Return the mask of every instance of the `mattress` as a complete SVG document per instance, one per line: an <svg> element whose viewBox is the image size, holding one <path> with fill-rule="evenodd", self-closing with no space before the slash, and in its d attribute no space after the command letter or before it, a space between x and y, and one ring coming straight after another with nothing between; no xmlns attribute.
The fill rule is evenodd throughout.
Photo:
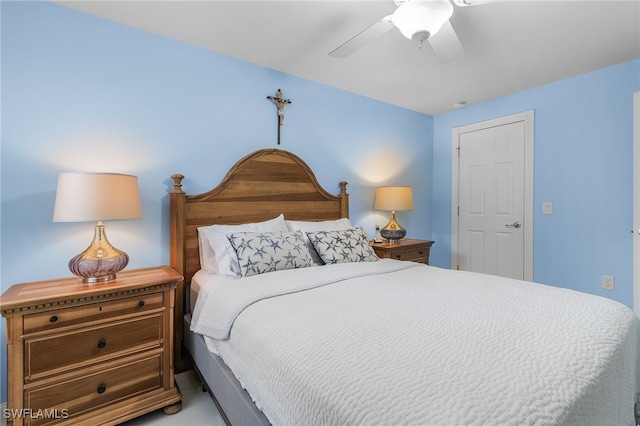
<svg viewBox="0 0 640 426"><path fill-rule="evenodd" d="M333 265L276 272L216 284L214 289L200 290L190 329L203 335L208 347L218 353L272 424L403 424L608 425L634 425L633 407L640 380L638 359L640 351L640 325L637 317L625 306L611 300L570 290L492 276L442 269L419 264L384 259L377 262Z"/></svg>

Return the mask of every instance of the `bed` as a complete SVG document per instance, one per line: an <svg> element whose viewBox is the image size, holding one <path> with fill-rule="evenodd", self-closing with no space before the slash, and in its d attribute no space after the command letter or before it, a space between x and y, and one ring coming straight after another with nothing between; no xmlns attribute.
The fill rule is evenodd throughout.
<svg viewBox="0 0 640 426"><path fill-rule="evenodd" d="M171 264L186 278L176 297L176 371L193 366L227 422L234 425L269 424L454 424L632 425L640 375L640 321L628 308L614 301L569 290L486 275L442 269L417 263L375 258L364 233L349 222L347 182L340 182L338 196L323 189L306 163L292 153L272 148L251 153L233 166L220 185L203 194L187 195L182 189L183 175L172 175L170 227ZM236 264L215 257L226 250Z"/></svg>

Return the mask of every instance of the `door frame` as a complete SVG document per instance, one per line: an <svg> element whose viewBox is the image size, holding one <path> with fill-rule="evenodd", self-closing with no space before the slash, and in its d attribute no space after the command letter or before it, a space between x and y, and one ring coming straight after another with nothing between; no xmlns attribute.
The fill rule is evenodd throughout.
<svg viewBox="0 0 640 426"><path fill-rule="evenodd" d="M533 180L534 150L534 110L529 110L524 112L472 124L452 128L452 181L451 214L451 269L457 269L459 258L459 249L458 245L459 233L459 218L458 214L459 200L459 140L460 134L519 122L524 122L525 141L524 152L525 157L524 164L524 216L523 220L524 246L524 280L533 282Z"/></svg>
<svg viewBox="0 0 640 426"><path fill-rule="evenodd" d="M633 93L633 229L631 230L633 242L633 308L635 313L640 316L640 92Z"/></svg>

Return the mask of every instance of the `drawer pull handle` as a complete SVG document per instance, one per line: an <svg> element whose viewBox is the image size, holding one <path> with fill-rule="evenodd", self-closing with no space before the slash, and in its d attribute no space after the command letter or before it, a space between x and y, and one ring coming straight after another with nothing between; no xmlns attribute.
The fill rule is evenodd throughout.
<svg viewBox="0 0 640 426"><path fill-rule="evenodd" d="M54 315L55 316L51 316L50 318L50 321L51 323L55 323L58 319L58 317Z"/></svg>
<svg viewBox="0 0 640 426"><path fill-rule="evenodd" d="M144 300L142 300L138 302L138 306L140 307L143 307L145 304Z"/></svg>
<svg viewBox="0 0 640 426"><path fill-rule="evenodd" d="M422 255L425 253L423 251L419 251L419 254Z"/></svg>
<svg viewBox="0 0 640 426"><path fill-rule="evenodd" d="M97 347L101 349L105 347L106 345L106 341L107 340L103 339L98 342Z"/></svg>
<svg viewBox="0 0 640 426"><path fill-rule="evenodd" d="M397 254L394 256L399 259L401 258L401 255Z"/></svg>
<svg viewBox="0 0 640 426"><path fill-rule="evenodd" d="M104 393L106 390L106 385L102 384L100 384L97 389L97 393L100 394Z"/></svg>

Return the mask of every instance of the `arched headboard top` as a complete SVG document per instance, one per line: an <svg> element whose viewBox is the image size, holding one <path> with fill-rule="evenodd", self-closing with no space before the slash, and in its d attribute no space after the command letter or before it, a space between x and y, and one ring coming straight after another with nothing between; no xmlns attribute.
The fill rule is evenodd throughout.
<svg viewBox="0 0 640 426"><path fill-rule="evenodd" d="M233 166L219 185L205 193L187 196L188 202L201 202L227 200L260 200L267 199L272 202L276 198L283 201L299 199L304 200L340 201L342 195L346 194L346 182L340 182L340 194L335 196L326 191L318 182L312 170L302 159L290 152L278 149L262 149L249 154L240 160Z"/></svg>

